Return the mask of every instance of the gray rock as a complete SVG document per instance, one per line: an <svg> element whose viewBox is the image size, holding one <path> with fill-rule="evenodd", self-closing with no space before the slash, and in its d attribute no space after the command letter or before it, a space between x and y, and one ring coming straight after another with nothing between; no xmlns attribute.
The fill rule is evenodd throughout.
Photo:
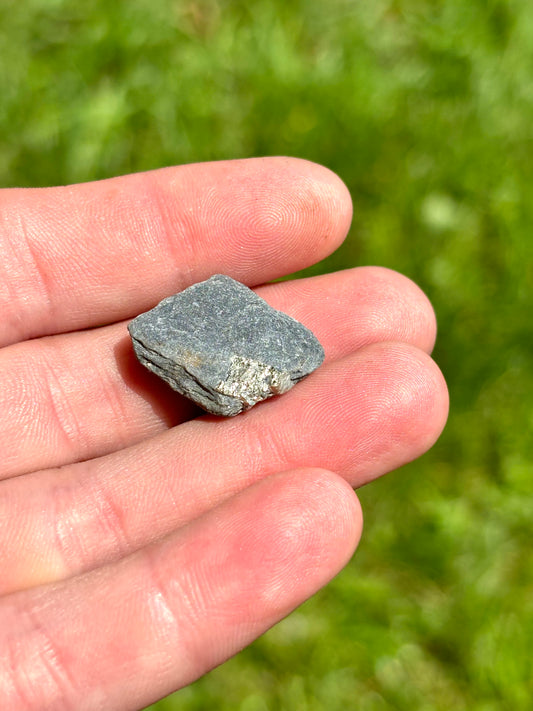
<svg viewBox="0 0 533 711"><path fill-rule="evenodd" d="M165 299L151 310L136 317L128 326L136 356L143 365L166 381L173 389L192 400L210 413L228 416L235 415L274 395L284 393L323 362L325 352L316 337L303 325L288 315L274 309L247 287L225 275L216 275L207 280L196 284L175 295Z"/></svg>

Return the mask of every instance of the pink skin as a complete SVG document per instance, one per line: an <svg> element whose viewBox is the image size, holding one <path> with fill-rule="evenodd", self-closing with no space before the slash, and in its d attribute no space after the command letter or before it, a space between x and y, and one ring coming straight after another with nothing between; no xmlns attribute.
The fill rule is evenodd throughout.
<svg viewBox="0 0 533 711"><path fill-rule="evenodd" d="M177 167L85 185L43 190L7 190L1 194L0 250L7 257L0 267L0 428L4 454L0 468L0 560L0 648L6 660L0 667L0 706L25 711L44 709L138 709L198 677L242 648L315 592L342 568L357 546L363 521L353 489L422 454L437 439L447 416L447 394L443 378L429 356L435 337L435 318L428 300L410 280L386 269L367 267L319 277L258 287L258 294L312 328L326 349L326 364L291 391L229 421L202 415L135 363L124 322L168 294L219 271L254 286L322 259L341 243L351 220L351 204L344 184L327 169L296 159L270 158Z"/></svg>

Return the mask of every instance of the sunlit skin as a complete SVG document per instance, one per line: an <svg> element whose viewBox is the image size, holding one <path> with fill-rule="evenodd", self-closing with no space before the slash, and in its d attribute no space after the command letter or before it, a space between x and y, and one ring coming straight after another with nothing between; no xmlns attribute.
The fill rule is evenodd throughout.
<svg viewBox="0 0 533 711"><path fill-rule="evenodd" d="M4 190L0 195L0 431L3 437L0 470L0 707L19 711L139 709L197 678L244 647L327 583L350 559L362 533L362 514L353 489L419 456L435 442L447 418L447 392L441 373L429 356L435 340L435 318L430 303L417 286L400 274L377 267L356 268L324 276L273 284L265 283L317 262L336 249L345 237L353 214L345 184L325 168L297 159L268 158L183 166L71 187L31 190ZM201 413L136 363L126 328L128 320L175 292L214 273L225 273L251 286L272 305L298 319L315 333L327 352L324 365L290 391L228 421Z"/></svg>

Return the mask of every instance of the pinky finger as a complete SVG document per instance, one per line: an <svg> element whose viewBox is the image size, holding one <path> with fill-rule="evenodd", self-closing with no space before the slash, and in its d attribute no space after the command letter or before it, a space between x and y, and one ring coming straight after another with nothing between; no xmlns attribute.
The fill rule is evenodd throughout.
<svg viewBox="0 0 533 711"><path fill-rule="evenodd" d="M0 648L5 659L0 668L0 706L21 711L58 710L94 711L98 709L137 710L189 683L239 651L318 590L344 566L357 546L363 522L357 497L344 480L325 470L308 469L273 475L252 486L174 534L116 563L67 581L5 597L0 608Z"/></svg>

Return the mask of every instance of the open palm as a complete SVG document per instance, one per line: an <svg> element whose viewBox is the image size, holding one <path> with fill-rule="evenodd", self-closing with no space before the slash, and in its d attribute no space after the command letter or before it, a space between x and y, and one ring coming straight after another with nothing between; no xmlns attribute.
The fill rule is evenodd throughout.
<svg viewBox="0 0 533 711"><path fill-rule="evenodd" d="M127 320L169 295L214 273L225 273L253 287L312 264L329 254L345 237L351 218L351 203L344 184L325 168L295 159L271 158L184 166L69 187L32 190L4 190L0 195L0 562L0 707L20 711L138 709L190 682L241 649L324 585L348 561L361 535L361 514L352 486L358 486L420 455L435 441L446 419L447 397L442 376L428 355L435 339L434 314L424 294L404 276L373 266L318 277L257 287L262 298L309 326L325 347L326 364L288 393L229 420L203 415L136 363L126 328Z"/></svg>

